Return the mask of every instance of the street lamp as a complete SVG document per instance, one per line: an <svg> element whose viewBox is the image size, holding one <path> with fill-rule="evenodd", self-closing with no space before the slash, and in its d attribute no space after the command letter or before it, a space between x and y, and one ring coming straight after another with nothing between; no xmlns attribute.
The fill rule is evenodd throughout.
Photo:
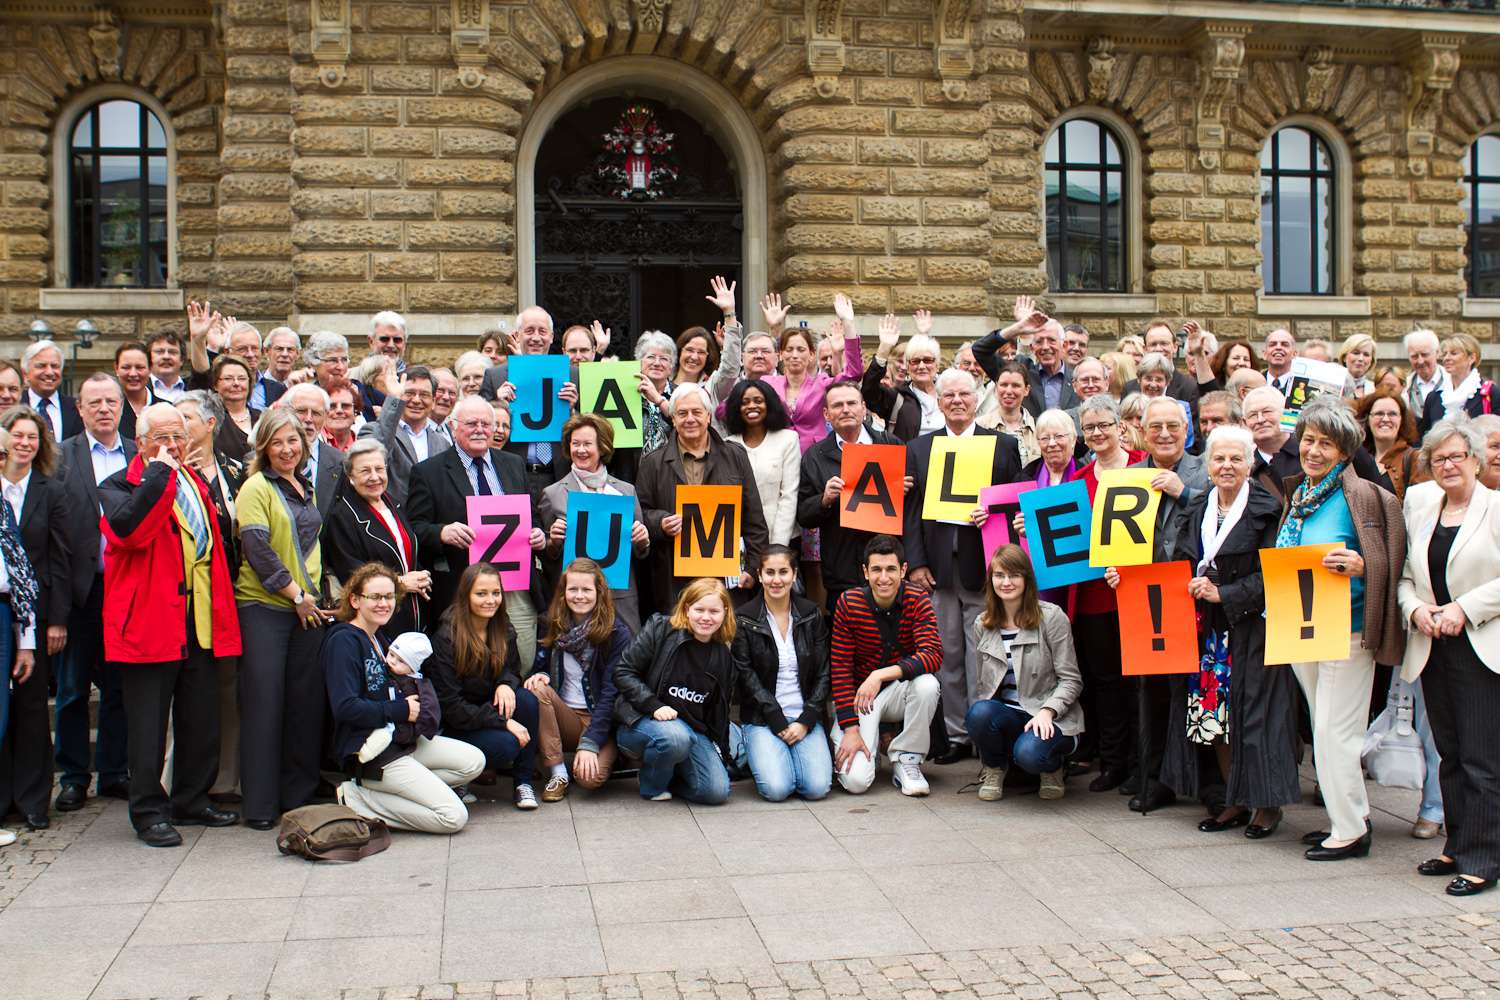
<svg viewBox="0 0 1500 1000"><path fill-rule="evenodd" d="M99 334L98 327L90 320L85 318L79 320L75 327L75 339L72 346L70 363L67 370L69 376L65 379L67 392L72 393L73 385L73 376L77 369L80 348L87 349L91 347ZM36 329L35 323L32 330Z"/></svg>
<svg viewBox="0 0 1500 1000"><path fill-rule="evenodd" d="M31 340L38 341L51 338L52 334L52 329L45 319L38 318L31 323L29 329L29 335Z"/></svg>

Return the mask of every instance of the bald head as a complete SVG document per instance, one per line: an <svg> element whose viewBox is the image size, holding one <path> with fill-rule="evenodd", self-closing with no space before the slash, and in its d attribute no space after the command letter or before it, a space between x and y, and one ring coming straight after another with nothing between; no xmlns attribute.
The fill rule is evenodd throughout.
<svg viewBox="0 0 1500 1000"><path fill-rule="evenodd" d="M553 322L551 316L539 306L532 305L522 310L517 317L517 331L520 335L522 343L522 353L530 355L546 354L550 352L553 340Z"/></svg>
<svg viewBox="0 0 1500 1000"><path fill-rule="evenodd" d="M157 456L164 448L176 462L181 462L187 439L185 420L172 402L158 402L147 407L137 418L137 449L149 460Z"/></svg>

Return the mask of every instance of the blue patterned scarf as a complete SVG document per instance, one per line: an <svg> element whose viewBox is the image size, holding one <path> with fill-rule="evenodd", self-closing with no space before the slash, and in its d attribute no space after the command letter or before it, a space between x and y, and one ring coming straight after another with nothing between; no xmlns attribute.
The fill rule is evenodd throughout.
<svg viewBox="0 0 1500 1000"><path fill-rule="evenodd" d="M34 616L37 597L37 585L33 570L22 544L12 508L9 502L0 500L3 515L0 519L0 553L3 557L8 578L12 611L16 626L23 631L34 623Z"/></svg>
<svg viewBox="0 0 1500 1000"><path fill-rule="evenodd" d="M1348 464L1346 460L1337 465L1314 486L1309 486L1310 480L1304 478L1293 493L1287 517L1278 531L1276 543L1277 548L1294 547L1300 545L1305 521L1313 515L1329 498L1342 489L1341 475Z"/></svg>

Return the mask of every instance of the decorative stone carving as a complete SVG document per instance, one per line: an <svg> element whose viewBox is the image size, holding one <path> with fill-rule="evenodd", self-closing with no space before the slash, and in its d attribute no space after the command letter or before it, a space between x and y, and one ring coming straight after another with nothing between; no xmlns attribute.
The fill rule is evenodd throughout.
<svg viewBox="0 0 1500 1000"><path fill-rule="evenodd" d="M485 80L484 68L489 60L489 40L491 21L491 0L452 0L451 23L451 44L460 84L469 89L479 88Z"/></svg>
<svg viewBox="0 0 1500 1000"><path fill-rule="evenodd" d="M1089 64L1088 79L1088 98L1095 102L1101 102L1105 99L1116 62L1113 39L1108 36L1096 36L1088 43L1087 52Z"/></svg>
<svg viewBox="0 0 1500 1000"><path fill-rule="evenodd" d="M100 77L104 79L118 79L120 75L120 46L121 28L119 18L112 9L101 5L95 9L95 22L88 30L90 45L98 67Z"/></svg>
<svg viewBox="0 0 1500 1000"><path fill-rule="evenodd" d="M935 61L944 94L951 100L956 100L962 95L964 83L972 77L974 72L974 58L970 24L973 12L973 0L940 0L937 10Z"/></svg>
<svg viewBox="0 0 1500 1000"><path fill-rule="evenodd" d="M1226 143L1226 133L1221 114L1223 104L1232 86L1239 78L1243 67L1246 47L1244 39L1251 29L1249 24L1225 22L1205 22L1201 28L1199 46L1199 97L1196 110L1194 137L1199 165L1206 170L1218 170L1221 152Z"/></svg>
<svg viewBox="0 0 1500 1000"><path fill-rule="evenodd" d="M321 84L330 89L337 88L345 81L351 46L350 0L314 0L312 7L311 45L313 58L318 66L318 78Z"/></svg>
<svg viewBox="0 0 1500 1000"><path fill-rule="evenodd" d="M813 76L816 93L825 98L833 97L837 91L838 79L845 66L845 54L841 31L841 16L842 0L808 0L806 12L808 41L806 46L808 67Z"/></svg>
<svg viewBox="0 0 1500 1000"><path fill-rule="evenodd" d="M662 28L664 13L668 0L633 0L637 25L642 31L650 33L659 33Z"/></svg>
<svg viewBox="0 0 1500 1000"><path fill-rule="evenodd" d="M1310 109L1317 109L1323 107L1331 86L1336 68L1333 62L1333 51L1331 47L1324 45L1309 47L1304 57L1305 78L1303 100L1304 106Z"/></svg>
<svg viewBox="0 0 1500 1000"><path fill-rule="evenodd" d="M1413 173L1425 175L1425 157L1434 151L1435 134L1445 92L1452 88L1460 63L1459 50L1460 36L1424 33L1412 48L1408 64L1409 84L1406 106L1405 136L1408 155L1414 158L1412 164Z"/></svg>

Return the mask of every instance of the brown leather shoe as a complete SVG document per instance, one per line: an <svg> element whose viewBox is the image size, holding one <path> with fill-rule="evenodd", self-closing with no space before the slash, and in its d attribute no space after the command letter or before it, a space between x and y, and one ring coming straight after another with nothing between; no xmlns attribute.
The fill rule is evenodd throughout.
<svg viewBox="0 0 1500 1000"><path fill-rule="evenodd" d="M549 803L562 801L567 795L570 782L567 777L556 775L549 779L541 796L542 801Z"/></svg>

